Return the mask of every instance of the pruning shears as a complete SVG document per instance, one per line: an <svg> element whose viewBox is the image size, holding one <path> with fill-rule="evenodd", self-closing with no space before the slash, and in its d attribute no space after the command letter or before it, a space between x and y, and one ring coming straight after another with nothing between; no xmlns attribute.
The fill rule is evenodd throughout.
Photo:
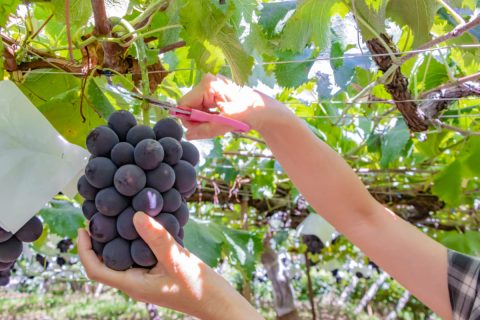
<svg viewBox="0 0 480 320"><path fill-rule="evenodd" d="M203 122L201 123L210 122L229 126L234 128L234 132L239 132L244 133L250 131L250 126L243 122L215 113L206 112L195 109L179 107L171 103L165 101L161 101L155 98L131 92L119 86L108 85L108 89L118 94L125 95L141 101L146 101L152 105L159 107L170 112L169 114L178 118L194 122Z"/></svg>

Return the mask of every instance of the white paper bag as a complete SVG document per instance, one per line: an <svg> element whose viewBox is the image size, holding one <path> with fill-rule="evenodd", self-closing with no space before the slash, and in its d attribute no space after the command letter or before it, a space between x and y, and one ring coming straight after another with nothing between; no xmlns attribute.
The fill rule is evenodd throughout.
<svg viewBox="0 0 480 320"><path fill-rule="evenodd" d="M0 202L2 206L0 213L0 226L9 232L15 232L20 228L44 206L51 198L68 185L85 165L88 159L88 154L87 150L67 142L17 87L10 80L0 81Z"/></svg>

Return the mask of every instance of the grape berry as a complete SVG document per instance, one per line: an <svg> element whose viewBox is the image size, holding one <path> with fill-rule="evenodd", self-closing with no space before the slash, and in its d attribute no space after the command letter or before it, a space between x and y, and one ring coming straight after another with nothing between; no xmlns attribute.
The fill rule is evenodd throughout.
<svg viewBox="0 0 480 320"><path fill-rule="evenodd" d="M157 262L156 257L148 246L139 236L133 224L134 212L141 211L151 216L163 226L179 244L183 246L184 227L189 218L189 211L186 200L197 188L195 167L199 160L199 152L191 142L182 141L183 129L174 118L161 119L153 128L138 124L132 114L126 111L116 111L108 118L108 125L95 128L87 137L87 146L92 156L85 170L85 175L78 180L78 192L85 200L82 208L85 218L89 220L89 228L93 250L109 268L120 271L135 267L152 268ZM0 233L0 240L9 236Z"/></svg>
<svg viewBox="0 0 480 320"><path fill-rule="evenodd" d="M0 286L7 286L10 280L10 275L16 261L22 253L23 249L23 242L32 242L37 240L41 235L43 231L43 226L41 220L37 217L34 216L14 234L0 228Z"/></svg>

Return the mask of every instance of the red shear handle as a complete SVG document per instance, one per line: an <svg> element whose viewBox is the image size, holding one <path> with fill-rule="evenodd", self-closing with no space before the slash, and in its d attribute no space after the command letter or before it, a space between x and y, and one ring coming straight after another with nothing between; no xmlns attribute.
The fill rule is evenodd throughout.
<svg viewBox="0 0 480 320"><path fill-rule="evenodd" d="M211 122L229 126L234 128L233 132L238 132L245 133L250 131L251 129L249 125L243 122L236 120L223 116L217 114L213 114L205 112L195 109L185 109L181 109L191 112L189 115L183 114L176 112L172 113L177 117L196 122Z"/></svg>

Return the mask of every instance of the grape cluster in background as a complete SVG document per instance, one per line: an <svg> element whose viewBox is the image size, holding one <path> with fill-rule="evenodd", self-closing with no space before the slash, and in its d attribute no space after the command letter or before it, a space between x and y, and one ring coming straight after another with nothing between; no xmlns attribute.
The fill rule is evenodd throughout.
<svg viewBox="0 0 480 320"><path fill-rule="evenodd" d="M98 126L88 136L86 142L87 148L92 155L85 169L85 174L78 181L78 192L85 200L82 207L84 216L89 220L89 229L93 249L108 267L115 270L125 270L131 267L152 268L157 262L153 253L147 245L139 236L133 224L133 215L139 210L155 218L183 247L184 227L189 218L189 211L186 201L195 191L197 187L195 167L199 160L199 153L195 146L187 141L182 141L183 129L174 118L165 118L157 122L153 128L138 124L134 116L127 111L121 110L113 113L108 120L108 126Z"/></svg>
<svg viewBox="0 0 480 320"><path fill-rule="evenodd" d="M0 286L6 286L10 280L10 275L16 261L21 256L23 249L23 242L29 243L38 239L41 235L43 231L43 225L41 221L38 217L34 216L14 234L5 230L0 227Z"/></svg>

